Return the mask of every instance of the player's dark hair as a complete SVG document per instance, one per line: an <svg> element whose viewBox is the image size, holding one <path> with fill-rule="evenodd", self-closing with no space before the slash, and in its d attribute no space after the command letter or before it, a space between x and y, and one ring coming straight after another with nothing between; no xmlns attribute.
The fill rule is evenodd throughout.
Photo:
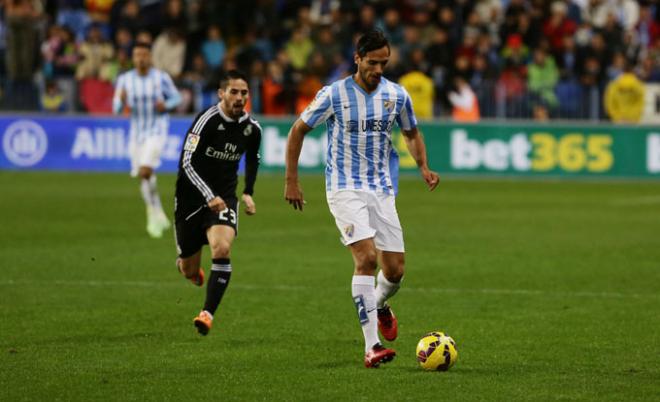
<svg viewBox="0 0 660 402"><path fill-rule="evenodd" d="M230 80L234 80L239 79L244 80L247 84L248 80L247 75L238 70L233 69L228 71L224 74L220 80L219 85L220 88L226 88L229 83Z"/></svg>
<svg viewBox="0 0 660 402"><path fill-rule="evenodd" d="M150 44L146 42L136 42L133 47L133 49L140 48L144 48L148 50L151 50L151 44Z"/></svg>
<svg viewBox="0 0 660 402"><path fill-rule="evenodd" d="M357 43L356 50L358 56L363 57L369 52L379 49L386 46L390 51L390 45L388 40L385 36L383 32L379 30L370 30L364 34L360 37Z"/></svg>

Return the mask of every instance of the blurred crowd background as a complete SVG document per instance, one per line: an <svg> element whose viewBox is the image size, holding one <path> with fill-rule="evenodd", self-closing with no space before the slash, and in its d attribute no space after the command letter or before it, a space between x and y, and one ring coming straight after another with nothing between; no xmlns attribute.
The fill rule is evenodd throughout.
<svg viewBox="0 0 660 402"><path fill-rule="evenodd" d="M646 84L660 81L660 13L655 1L603 0L216 0L0 0L0 109L100 113L109 112L114 81L120 73L131 68L131 46L137 41L152 42L154 65L170 73L185 99L176 113L195 113L215 102L218 78L224 69L238 68L250 75L252 113L271 116L290 115L300 113L322 86L353 72L353 46L359 34L374 27L383 30L393 44L386 77L403 84L411 94L419 118L533 118L539 120L555 118L626 121L639 120L638 105Z"/></svg>

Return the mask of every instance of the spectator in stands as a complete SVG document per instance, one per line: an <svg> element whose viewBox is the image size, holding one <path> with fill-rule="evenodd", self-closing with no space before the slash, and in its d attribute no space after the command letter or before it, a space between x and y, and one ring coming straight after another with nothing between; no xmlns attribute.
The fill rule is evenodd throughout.
<svg viewBox="0 0 660 402"><path fill-rule="evenodd" d="M226 53L226 48L220 27L216 25L210 25L207 30L207 35L201 47L201 51L206 65L213 69L218 68L222 63Z"/></svg>
<svg viewBox="0 0 660 402"><path fill-rule="evenodd" d="M537 48L534 52L533 61L528 67L528 88L533 101L540 101L550 109L556 108L558 102L554 91L559 77L559 73L553 58L548 56L542 48Z"/></svg>
<svg viewBox="0 0 660 402"><path fill-rule="evenodd" d="M606 89L604 101L606 111L611 120L616 123L635 123L639 122L643 111L645 91L644 85L635 75L632 71L629 65L626 65L625 71L617 78L609 83Z"/></svg>
<svg viewBox="0 0 660 402"><path fill-rule="evenodd" d="M421 48L412 53L417 60L412 62L408 72L401 77L398 82L402 86L407 90L411 98L415 114L418 118L429 119L433 117L434 102L435 96L435 88L433 80L424 73L420 67L424 64L420 58L424 58Z"/></svg>
<svg viewBox="0 0 660 402"><path fill-rule="evenodd" d="M496 65L490 64L485 56L478 53L472 61L472 73L469 82L470 86L474 91L479 103L480 113L482 117L494 117L496 113L494 98L494 92L497 75Z"/></svg>
<svg viewBox="0 0 660 402"><path fill-rule="evenodd" d="M114 46L104 39L102 29L97 25L92 25L89 30L87 40L81 44L79 51L80 59L76 69L76 79L80 80L88 78L99 78L100 71L104 63L110 62L114 55Z"/></svg>
<svg viewBox="0 0 660 402"><path fill-rule="evenodd" d="M398 47L404 42L403 29L403 25L402 25L399 11L394 7L388 7L385 11L382 19L378 21L377 25L379 29L383 31L383 32L390 41L391 47Z"/></svg>
<svg viewBox="0 0 660 402"><path fill-rule="evenodd" d="M54 80L48 80L45 85L45 89L40 99L40 106L42 111L49 112L64 112L67 108L65 97Z"/></svg>
<svg viewBox="0 0 660 402"><path fill-rule="evenodd" d="M284 88L285 81L283 67L275 60L268 63L267 68L267 73L262 85L262 111L264 115L275 116L285 115L287 112L287 103L285 87Z"/></svg>
<svg viewBox="0 0 660 402"><path fill-rule="evenodd" d="M160 23L162 26L169 27L180 27L178 28L186 27L187 18L186 17L183 1L181 0L166 0L162 11L162 15Z"/></svg>
<svg viewBox="0 0 660 402"><path fill-rule="evenodd" d="M573 36L577 29L577 24L573 21L567 18L567 5L562 1L554 1L551 6L551 15L545 22L543 26L543 33L545 37L549 42L551 52L556 55L560 54L563 50L564 37L569 36Z"/></svg>
<svg viewBox="0 0 660 402"><path fill-rule="evenodd" d="M38 28L36 24L38 20L42 17L43 7L40 0L8 0L5 4L5 23L7 31L6 36L6 66L9 80L25 82L31 80L34 72L37 65L35 57L37 46L37 42Z"/></svg>
<svg viewBox="0 0 660 402"><path fill-rule="evenodd" d="M285 47L287 55L293 68L302 71L306 66L307 61L314 48L314 46L307 32L301 27L296 27L293 31L290 39L286 42Z"/></svg>
<svg viewBox="0 0 660 402"><path fill-rule="evenodd" d="M162 70L169 74L175 82L182 76L185 61L186 49L186 43L180 30L175 27L167 27L162 33L158 35L153 45L153 63L155 68Z"/></svg>
<svg viewBox="0 0 660 402"><path fill-rule="evenodd" d="M128 0L124 2L117 2L115 8L119 8L118 14L114 23L117 28L123 27L127 29L135 35L141 30L146 28L146 23L140 15L140 6L137 0Z"/></svg>
<svg viewBox="0 0 660 402"><path fill-rule="evenodd" d="M452 105L452 119L456 122L467 122L471 123L480 121L480 113L478 100L475 94L464 77L460 75L456 75L454 78L455 89L449 93L449 100Z"/></svg>
<svg viewBox="0 0 660 402"><path fill-rule="evenodd" d="M652 45L657 37L660 37L660 25L654 18L650 4L641 4L639 12L640 12L638 22L635 27L635 31L642 47L646 48Z"/></svg>

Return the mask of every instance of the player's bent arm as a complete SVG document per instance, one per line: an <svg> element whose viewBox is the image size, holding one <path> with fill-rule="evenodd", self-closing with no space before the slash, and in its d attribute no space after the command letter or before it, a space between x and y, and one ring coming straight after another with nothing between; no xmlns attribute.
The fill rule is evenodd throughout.
<svg viewBox="0 0 660 402"><path fill-rule="evenodd" d="M422 135L416 127L409 130L403 130L404 138L409 151L411 155L414 159L422 175L430 190L434 190L439 182L439 178L438 174L430 170L428 166L426 147Z"/></svg>
<svg viewBox="0 0 660 402"><path fill-rule="evenodd" d="M175 91L168 97L164 103L165 108L168 112L172 110L181 104L182 100L182 98L179 92Z"/></svg>
<svg viewBox="0 0 660 402"><path fill-rule="evenodd" d="M245 154L245 186L242 194L252 196L254 192L254 185L256 181L260 159L259 152L261 140L261 131L259 128L250 138Z"/></svg>
<svg viewBox="0 0 660 402"><path fill-rule="evenodd" d="M298 182L298 161L302 148L304 136L313 129L300 119L297 119L290 131L287 139L286 160L285 187L285 200L289 202L295 209L303 210L304 201L303 194Z"/></svg>
<svg viewBox="0 0 660 402"><path fill-rule="evenodd" d="M403 130L404 138L408 149L411 155L415 160L417 165L420 170L425 168L428 169L428 165L425 144L422 135L416 127L409 130Z"/></svg>
<svg viewBox="0 0 660 402"><path fill-rule="evenodd" d="M286 153L286 170L285 177L287 182L297 182L298 178L298 161L303 144L304 136L313 129L300 119L297 119L291 129L288 135Z"/></svg>
<svg viewBox="0 0 660 402"><path fill-rule="evenodd" d="M208 185L197 172L193 163L193 154L204 147L199 146L203 140L202 135L204 127L198 127L198 121L208 112L198 115L188 131L183 147L183 153L181 161L181 168L190 181L200 192L207 203L211 202L216 196Z"/></svg>

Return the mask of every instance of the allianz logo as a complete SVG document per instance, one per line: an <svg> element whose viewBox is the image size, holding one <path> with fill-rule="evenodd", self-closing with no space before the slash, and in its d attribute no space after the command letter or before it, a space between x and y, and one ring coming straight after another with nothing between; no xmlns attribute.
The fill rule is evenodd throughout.
<svg viewBox="0 0 660 402"><path fill-rule="evenodd" d="M74 141L71 150L71 155L72 159L106 160L121 159L130 159L128 133L122 128L101 128L103 127L92 128L83 126L76 129ZM162 160L177 161L180 154L180 150L179 146L181 138L175 135L169 135L161 156Z"/></svg>
<svg viewBox="0 0 660 402"><path fill-rule="evenodd" d="M43 128L37 123L31 120L19 120L12 123L5 129L2 140L3 151L7 159L13 164L20 167L28 167L33 166L40 162L46 154L48 149L48 138Z"/></svg>

